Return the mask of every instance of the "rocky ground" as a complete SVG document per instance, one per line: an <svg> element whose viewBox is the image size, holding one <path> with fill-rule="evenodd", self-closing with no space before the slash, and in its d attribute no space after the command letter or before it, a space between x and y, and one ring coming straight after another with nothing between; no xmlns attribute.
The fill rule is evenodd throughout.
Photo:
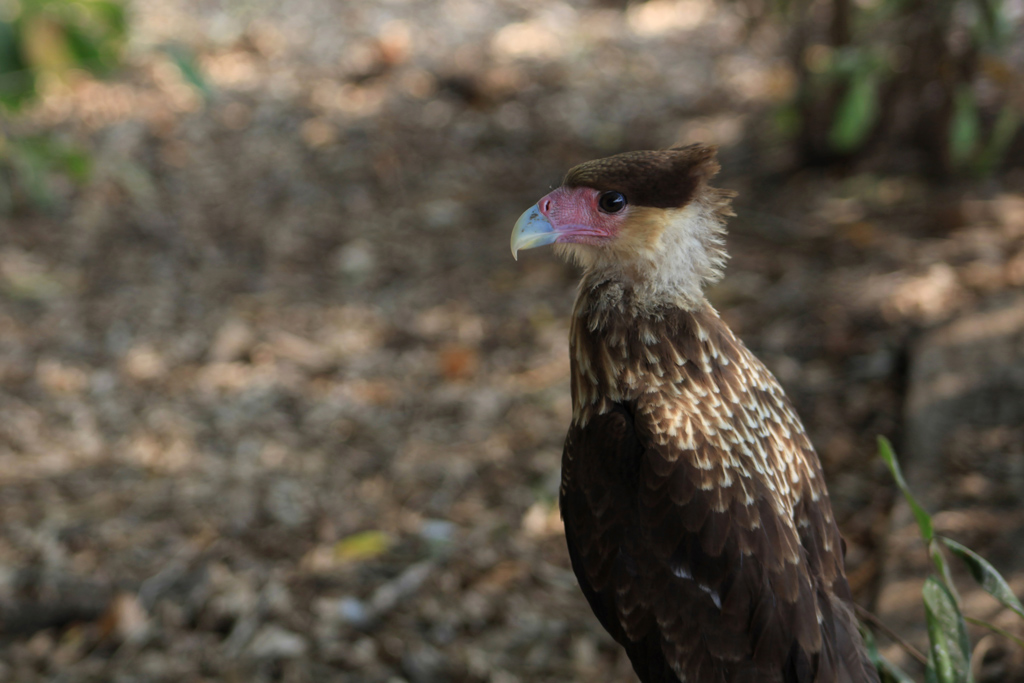
<svg viewBox="0 0 1024 683"><path fill-rule="evenodd" d="M722 145L722 185L739 189L728 276L709 294L724 317L785 384L819 449L848 549L849 578L860 602L873 610L892 585L893 560L924 555L918 543L889 553L894 488L874 449L878 433L910 452L943 531L983 551L1024 591L1024 563L1012 530L1020 530L1024 468L1018 374L939 358L941 371L1002 379L999 405L942 413L950 430L941 458L918 452L907 436L923 418L906 407L929 332L1002 304L1024 285L1024 174L1011 172L984 183L931 186L909 173L792 171L784 146L770 141L771 110L793 87L775 35L705 0L657 0L623 9L613 3L441 0L243 2L148 0L134 4L130 66L116 81L55 88L19 127L51 131L92 148L95 170L87 187L60 186L49 211L18 206L0 224L0 681L331 681L368 683L630 681L629 664L591 616L569 568L555 503L561 442L569 415L566 338L576 274L543 249L511 260L507 240L515 218L579 161L617 151L701 140ZM1011 322L970 324L967 344L992 343L1013 365L1024 355ZM1024 680L1007 641L986 641L981 680ZM206 92L188 82L169 57L175 45L195 54ZM914 593L895 588L893 620L912 613Z"/></svg>

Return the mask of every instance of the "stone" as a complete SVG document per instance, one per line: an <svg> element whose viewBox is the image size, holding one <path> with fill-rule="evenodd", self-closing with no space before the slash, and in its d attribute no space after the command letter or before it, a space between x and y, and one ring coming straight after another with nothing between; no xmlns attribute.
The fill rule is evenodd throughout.
<svg viewBox="0 0 1024 683"><path fill-rule="evenodd" d="M267 624L259 630L248 647L248 652L252 657L262 659L291 659L304 656L308 650L308 642L300 635L273 624Z"/></svg>

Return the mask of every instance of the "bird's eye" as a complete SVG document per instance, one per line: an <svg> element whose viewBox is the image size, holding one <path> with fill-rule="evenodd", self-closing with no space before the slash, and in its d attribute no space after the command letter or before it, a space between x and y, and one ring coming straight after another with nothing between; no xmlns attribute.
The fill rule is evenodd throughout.
<svg viewBox="0 0 1024 683"><path fill-rule="evenodd" d="M604 212L609 213L616 213L621 211L626 207L627 203L625 196L621 192L610 191L602 194L599 199L598 204L599 208Z"/></svg>

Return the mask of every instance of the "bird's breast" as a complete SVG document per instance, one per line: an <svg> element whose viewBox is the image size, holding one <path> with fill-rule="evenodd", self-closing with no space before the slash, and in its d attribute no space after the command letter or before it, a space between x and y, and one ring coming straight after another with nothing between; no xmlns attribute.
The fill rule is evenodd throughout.
<svg viewBox="0 0 1024 683"><path fill-rule="evenodd" d="M667 309L644 315L620 303L609 308L606 297L578 301L570 332L573 426L584 428L590 421L623 405L633 416L643 441L670 459L682 458L703 475L702 486L747 489L745 482L760 481L778 502L778 513L793 521L793 508L805 494L817 500L821 483L816 456L799 419L774 377L737 339L709 305L702 311Z"/></svg>

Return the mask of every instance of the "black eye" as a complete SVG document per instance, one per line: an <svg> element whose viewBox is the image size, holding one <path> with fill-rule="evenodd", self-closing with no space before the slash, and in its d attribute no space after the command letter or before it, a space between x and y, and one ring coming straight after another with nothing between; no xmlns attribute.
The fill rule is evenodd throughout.
<svg viewBox="0 0 1024 683"><path fill-rule="evenodd" d="M621 211L626 207L627 203L625 196L622 193L614 191L610 191L602 194L599 199L598 205L601 210L607 213L616 213Z"/></svg>

